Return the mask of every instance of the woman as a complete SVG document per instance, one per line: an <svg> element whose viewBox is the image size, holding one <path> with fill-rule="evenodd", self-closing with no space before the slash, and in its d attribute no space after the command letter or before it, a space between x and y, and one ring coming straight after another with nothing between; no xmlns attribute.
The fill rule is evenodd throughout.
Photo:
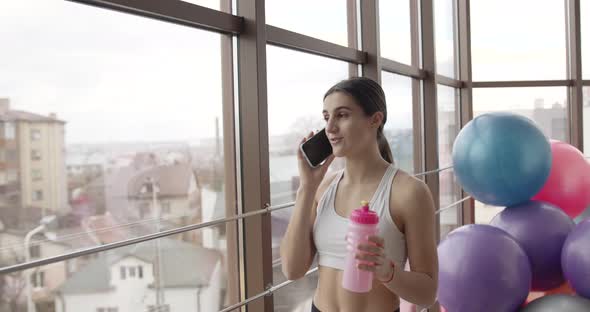
<svg viewBox="0 0 590 312"><path fill-rule="evenodd" d="M338 83L329 90L324 97L323 115L326 122L326 132L334 152L321 167L311 168L299 151L298 160L300 183L293 213L281 245L282 271L291 280L301 278L309 269L317 252L319 262L319 279L313 302L312 311L341 311L394 312L399 308L401 298L421 306L429 306L434 303L437 289L438 264L436 251L434 206L431 194L423 182L396 168L383 130L387 117L384 92L376 82L367 78L352 78ZM342 288L341 284L347 243L345 239L349 214L365 199L370 201L370 208L379 214L379 235L369 238L370 243L358 245L357 259L367 261L373 264L359 264L359 269L374 272L373 289L367 293L355 293ZM344 157L346 167L341 171L325 174L334 157ZM404 265L408 257L411 271L404 271ZM310 133L302 142L314 134Z"/></svg>

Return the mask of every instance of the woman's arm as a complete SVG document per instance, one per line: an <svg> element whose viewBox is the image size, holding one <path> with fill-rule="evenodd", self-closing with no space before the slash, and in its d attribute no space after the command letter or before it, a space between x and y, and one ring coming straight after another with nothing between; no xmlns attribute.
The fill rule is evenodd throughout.
<svg viewBox="0 0 590 312"><path fill-rule="evenodd" d="M308 163L304 160L302 153L298 150L298 164L300 176L300 186L297 192L294 208L285 234L281 242L280 251L282 270L284 275L290 280L295 280L304 276L311 265L316 252L315 245L313 241L313 226L316 216L316 209L318 201L317 194L322 194L327 184L325 177L327 169L335 157L331 155L324 164L316 168L311 168ZM309 138L314 134L311 132ZM307 138L305 138L301 141L304 142Z"/></svg>
<svg viewBox="0 0 590 312"><path fill-rule="evenodd" d="M405 205L402 209L404 217L404 228L410 266L411 271L406 271L402 268L395 266L393 274L393 279L384 285L402 298L410 302L423 306L430 306L435 302L438 282L438 260L436 242L435 208L431 193L426 185L421 181L415 180L404 197Z"/></svg>
<svg viewBox="0 0 590 312"><path fill-rule="evenodd" d="M438 261L436 245L435 224L435 209L431 193L423 182L411 178L411 181L403 194L399 193L399 200L395 205L402 211L406 242L411 271L404 271L404 268L396 266L392 270L389 259L383 257L383 238L376 236L371 239L374 245L363 245L358 248L370 254L359 255L358 259L365 259L376 262L375 266L360 265L361 268L375 272L377 280L388 281L383 284L393 292L405 300L421 306L430 306L435 303L436 298L438 279Z"/></svg>
<svg viewBox="0 0 590 312"><path fill-rule="evenodd" d="M315 193L315 189L300 187L298 191L292 215L281 243L280 250L281 261L283 274L290 280L295 280L303 277L311 265L316 252L312 234L313 226L315 220L317 203L314 199Z"/></svg>

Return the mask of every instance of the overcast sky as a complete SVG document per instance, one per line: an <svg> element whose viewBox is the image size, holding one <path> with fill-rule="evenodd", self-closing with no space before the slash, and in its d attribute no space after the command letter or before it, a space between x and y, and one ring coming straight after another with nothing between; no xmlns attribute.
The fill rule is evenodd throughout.
<svg viewBox="0 0 590 312"><path fill-rule="evenodd" d="M214 117L221 117L220 38L218 34L59 0L2 0L0 4L0 97L11 97L12 108L43 114L54 112L67 123L67 143L126 141L185 141L214 136ZM565 45L563 1L554 0L534 1L481 1L472 1L474 79L565 79ZM314 115L321 119L322 95L331 85L347 76L347 63L269 46L267 50L268 66L269 127L271 135L289 133L297 116ZM346 0L298 1L267 0L267 23L344 45L346 44ZM409 64L409 1L381 1L381 45L384 56ZM382 80L388 97L389 127L408 128L411 105L410 79L388 73ZM437 48L439 72L451 74L452 40L451 0L436 0ZM502 93L507 99L501 101L491 96L476 96L478 107L497 108L500 101L508 109L513 105L533 106L534 97L547 97L546 102L563 101L565 88L541 88L533 90L520 89ZM188 1L216 8L218 1ZM590 11L589 0L582 0L583 12Z"/></svg>

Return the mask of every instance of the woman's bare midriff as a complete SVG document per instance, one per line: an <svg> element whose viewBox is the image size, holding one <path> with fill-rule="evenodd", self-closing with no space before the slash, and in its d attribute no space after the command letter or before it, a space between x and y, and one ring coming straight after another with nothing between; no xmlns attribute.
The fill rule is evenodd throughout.
<svg viewBox="0 0 590 312"><path fill-rule="evenodd" d="M365 293L355 293L342 288L342 271L328 267L320 266L318 271L319 275L318 285L313 299L316 306L321 312L394 312L400 305L399 297L393 293L378 281L374 279L371 292Z"/></svg>

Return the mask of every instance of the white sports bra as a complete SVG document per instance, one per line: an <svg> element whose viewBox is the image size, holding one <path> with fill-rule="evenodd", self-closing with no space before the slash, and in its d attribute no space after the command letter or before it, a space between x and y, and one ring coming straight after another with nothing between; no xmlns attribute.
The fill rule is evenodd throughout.
<svg viewBox="0 0 590 312"><path fill-rule="evenodd" d="M335 208L335 198L338 185L343 176L344 171L340 171L328 187L318 203L316 219L313 228L313 238L318 254L319 265L322 266L343 270L345 261L345 256L347 252L345 236L347 231L348 219L337 214ZM401 232L393 221L389 207L391 190L393 179L398 170L394 165L390 165L386 171L382 179L369 204L370 209L376 212L379 217L378 232L385 240L384 252L387 257L395 262L397 266L404 267L407 259L406 241L403 233Z"/></svg>

